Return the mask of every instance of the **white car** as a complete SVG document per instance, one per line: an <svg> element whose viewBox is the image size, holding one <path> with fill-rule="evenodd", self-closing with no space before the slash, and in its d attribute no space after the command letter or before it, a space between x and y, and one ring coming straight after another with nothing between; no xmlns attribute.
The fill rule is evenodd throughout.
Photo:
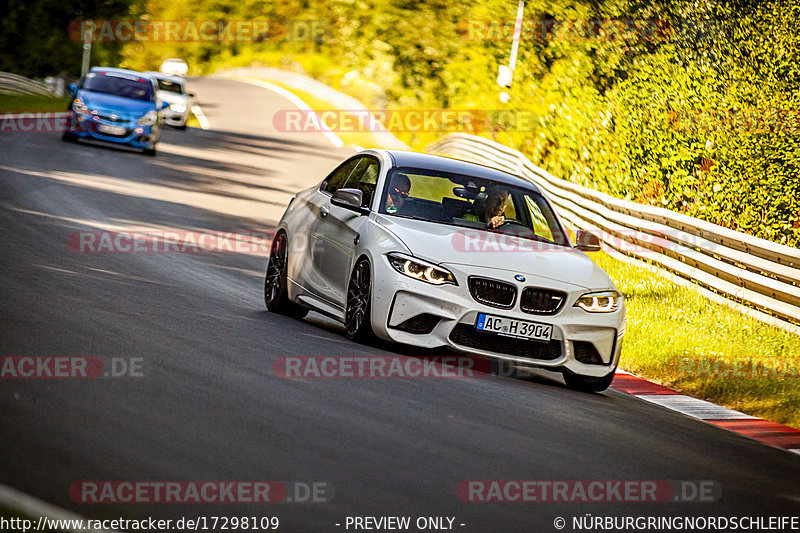
<svg viewBox="0 0 800 533"><path fill-rule="evenodd" d="M169 75L181 76L185 77L188 73L188 65L185 60L178 58L168 58L163 61L159 69L161 73Z"/></svg>
<svg viewBox="0 0 800 533"><path fill-rule="evenodd" d="M154 72L145 72L145 74L151 77L156 81L158 86L157 97L159 102L165 102L170 105L162 111L162 115L166 124L184 130L191 113L191 108L193 104L193 94L186 91L186 84L184 78L177 76L172 76Z"/></svg>
<svg viewBox="0 0 800 533"><path fill-rule="evenodd" d="M611 280L583 251L600 250L598 237L580 230L574 246L548 201L534 184L519 177L491 168L454 159L406 151L366 150L343 162L318 185L298 193L289 204L276 229L266 270L265 301L268 310L302 318L310 308L344 323L347 337L356 340L374 335L385 340L428 348L447 347L465 353L497 359L514 366L539 367L562 372L567 385L578 390L601 391L609 387L618 363L625 326L624 299Z"/></svg>

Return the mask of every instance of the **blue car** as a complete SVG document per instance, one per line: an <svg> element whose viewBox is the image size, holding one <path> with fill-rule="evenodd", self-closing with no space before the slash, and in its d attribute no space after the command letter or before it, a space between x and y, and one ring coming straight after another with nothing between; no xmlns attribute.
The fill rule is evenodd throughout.
<svg viewBox="0 0 800 533"><path fill-rule="evenodd" d="M74 141L78 139L91 139L124 144L141 149L147 155L155 155L156 145L161 135L161 118L158 113L169 104L157 103L156 82L146 75L130 70L112 68L94 67L83 77L79 83L70 85L72 100L68 113L67 128L62 137L65 141Z"/></svg>

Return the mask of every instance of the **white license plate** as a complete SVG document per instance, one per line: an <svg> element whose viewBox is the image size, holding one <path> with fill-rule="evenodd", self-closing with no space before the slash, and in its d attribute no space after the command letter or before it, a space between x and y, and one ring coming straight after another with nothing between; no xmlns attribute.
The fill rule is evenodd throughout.
<svg viewBox="0 0 800 533"><path fill-rule="evenodd" d="M126 128L120 126L116 126L103 124L99 124L98 129L101 133L105 133L115 135L122 135L126 133Z"/></svg>
<svg viewBox="0 0 800 533"><path fill-rule="evenodd" d="M494 333L500 335L542 341L550 341L553 327L552 325L500 317L479 313L476 325L477 330Z"/></svg>

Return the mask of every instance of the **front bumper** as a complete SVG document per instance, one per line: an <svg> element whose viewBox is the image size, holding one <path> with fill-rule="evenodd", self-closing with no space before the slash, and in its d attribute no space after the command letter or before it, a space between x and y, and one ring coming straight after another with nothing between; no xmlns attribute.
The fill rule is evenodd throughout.
<svg viewBox="0 0 800 533"><path fill-rule="evenodd" d="M93 139L109 142L129 145L136 148L145 149L153 149L160 138L160 128L156 125L143 126L137 124L136 120L120 122L104 120L98 117L88 117L69 110L67 132L77 137ZM120 129L118 134L102 130L106 128Z"/></svg>
<svg viewBox="0 0 800 533"><path fill-rule="evenodd" d="M392 268L384 255L374 259L372 322L376 335L386 340L428 348L449 347L460 352L498 359L525 366L534 366L559 371L565 369L580 375L602 377L613 371L619 360L625 325L624 302L612 313L590 313L573 306L577 298L589 291L582 287L535 277L526 273L527 281L521 283L514 279L515 272L469 266L445 265L456 276L459 286L449 284L437 286L404 276ZM567 293L567 300L559 312L553 315L540 315L522 312L518 296L510 309L501 309L482 304L472 297L468 285L468 276L486 277L514 284L519 295L525 287L545 287ZM550 342L523 339L479 331L475 327L479 313L553 326Z"/></svg>
<svg viewBox="0 0 800 533"><path fill-rule="evenodd" d="M162 111L162 115L165 123L171 126L185 126L187 122L189 117L190 110L187 106L187 110L183 112L177 112L167 107Z"/></svg>

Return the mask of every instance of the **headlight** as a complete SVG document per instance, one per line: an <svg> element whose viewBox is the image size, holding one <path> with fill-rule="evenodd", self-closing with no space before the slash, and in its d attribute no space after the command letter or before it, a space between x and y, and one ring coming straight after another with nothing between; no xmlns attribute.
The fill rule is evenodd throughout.
<svg viewBox="0 0 800 533"><path fill-rule="evenodd" d="M457 281L451 272L443 268L430 263L413 258L397 253L392 253L387 256L392 267L403 275L435 285L440 285L449 283L457 285Z"/></svg>
<svg viewBox="0 0 800 533"><path fill-rule="evenodd" d="M91 113L89 109L80 98L74 98L72 105L72 110L78 114L87 116Z"/></svg>
<svg viewBox="0 0 800 533"><path fill-rule="evenodd" d="M158 118L156 111L150 110L137 121L137 124L145 126L151 125L155 124Z"/></svg>
<svg viewBox="0 0 800 533"><path fill-rule="evenodd" d="M173 111L177 113L181 113L185 112L187 108L185 104L177 103L172 103L174 104L170 104L169 108Z"/></svg>
<svg viewBox="0 0 800 533"><path fill-rule="evenodd" d="M600 292L588 293L581 296L574 305L588 312L595 313L606 313L616 311L622 298L616 291L604 291Z"/></svg>

